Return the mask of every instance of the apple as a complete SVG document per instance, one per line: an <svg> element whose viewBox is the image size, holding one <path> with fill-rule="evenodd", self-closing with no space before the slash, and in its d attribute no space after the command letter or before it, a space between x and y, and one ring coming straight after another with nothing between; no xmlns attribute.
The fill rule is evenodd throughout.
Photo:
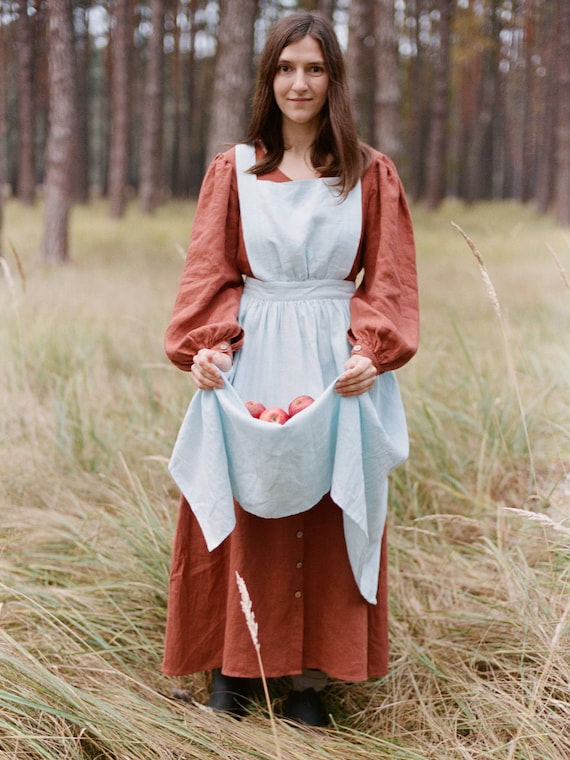
<svg viewBox="0 0 570 760"><path fill-rule="evenodd" d="M261 414L265 411L265 406L260 402L252 400L245 401L245 406L251 415L255 418L259 418Z"/></svg>
<svg viewBox="0 0 570 760"><path fill-rule="evenodd" d="M313 403L314 403L314 398L309 395L301 395L292 400L288 408L288 413L290 417L291 417L303 410Z"/></svg>
<svg viewBox="0 0 570 760"><path fill-rule="evenodd" d="M269 422L283 424L290 418L286 411L279 407L273 406L265 409L260 415L259 419Z"/></svg>

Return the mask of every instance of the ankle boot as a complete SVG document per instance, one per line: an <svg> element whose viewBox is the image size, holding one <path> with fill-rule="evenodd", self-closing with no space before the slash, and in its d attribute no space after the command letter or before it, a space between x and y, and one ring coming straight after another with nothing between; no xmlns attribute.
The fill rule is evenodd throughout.
<svg viewBox="0 0 570 760"><path fill-rule="evenodd" d="M297 723L309 726L318 727L323 727L328 725L328 716L321 702L320 695L312 687L301 691L291 690L284 704L284 713L287 718Z"/></svg>
<svg viewBox="0 0 570 760"><path fill-rule="evenodd" d="M214 710L226 713L235 717L242 717L246 712L250 687L250 679L246 678L233 677L224 675L219 668L214 670L214 676L211 694L207 705Z"/></svg>

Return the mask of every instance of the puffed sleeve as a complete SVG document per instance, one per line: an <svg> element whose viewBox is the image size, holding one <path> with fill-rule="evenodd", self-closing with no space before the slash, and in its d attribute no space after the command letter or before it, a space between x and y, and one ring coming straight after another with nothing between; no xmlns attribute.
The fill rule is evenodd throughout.
<svg viewBox="0 0 570 760"><path fill-rule="evenodd" d="M419 335L419 312L414 238L411 218L401 181L393 164L386 156L374 151L372 162L362 178L363 206L363 231L360 250L359 263L363 270L362 279L351 301L351 320L348 337L353 347L351 353L367 356L372 360L379 373L397 369L410 360L417 350Z"/></svg>
<svg viewBox="0 0 570 760"><path fill-rule="evenodd" d="M166 353L173 363L181 369L190 371L194 355L202 348L221 348L231 353L239 348L243 341L243 330L237 320L243 281L238 265L239 225L239 208L234 166L225 154L219 154L214 159L204 177L197 205L188 252L171 319L166 330L164 342Z"/></svg>

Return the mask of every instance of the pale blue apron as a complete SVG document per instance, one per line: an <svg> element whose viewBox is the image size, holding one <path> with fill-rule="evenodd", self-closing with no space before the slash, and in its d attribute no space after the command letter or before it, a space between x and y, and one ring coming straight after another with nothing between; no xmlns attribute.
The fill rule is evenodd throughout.
<svg viewBox="0 0 570 760"><path fill-rule="evenodd" d="M343 399L333 387L352 351L346 335L350 319L349 306L355 283L346 281L358 248L363 220L360 183L342 203L330 179L317 179L277 183L258 179L245 171L256 161L253 147L239 144L236 149L239 200L245 246L255 279L246 279L238 318L246 337L221 390L196 392L183 422L169 464L170 473L194 511L210 551L220 544L235 528L234 497L245 511L266 518L282 517L309 510L328 492L342 510L347 550L354 577L365 600L376 603L381 540L385 524L387 504L387 475L408 457L408 434L400 394L394 373L379 375L370 393ZM283 425L252 419L242 402L251 399L285 408L299 394L311 394L317 401Z"/></svg>

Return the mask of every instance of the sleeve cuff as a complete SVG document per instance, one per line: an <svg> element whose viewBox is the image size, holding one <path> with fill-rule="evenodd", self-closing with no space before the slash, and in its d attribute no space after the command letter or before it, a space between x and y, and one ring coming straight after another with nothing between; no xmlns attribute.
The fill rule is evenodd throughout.
<svg viewBox="0 0 570 760"><path fill-rule="evenodd" d="M363 356L369 358L372 362L375 368L378 373L380 372L376 355L372 351L368 349L360 343L356 343L352 346L351 355L356 356Z"/></svg>
<svg viewBox="0 0 570 760"><path fill-rule="evenodd" d="M211 348L216 351L230 355L233 355L233 351L231 345L228 341L223 341Z"/></svg>

